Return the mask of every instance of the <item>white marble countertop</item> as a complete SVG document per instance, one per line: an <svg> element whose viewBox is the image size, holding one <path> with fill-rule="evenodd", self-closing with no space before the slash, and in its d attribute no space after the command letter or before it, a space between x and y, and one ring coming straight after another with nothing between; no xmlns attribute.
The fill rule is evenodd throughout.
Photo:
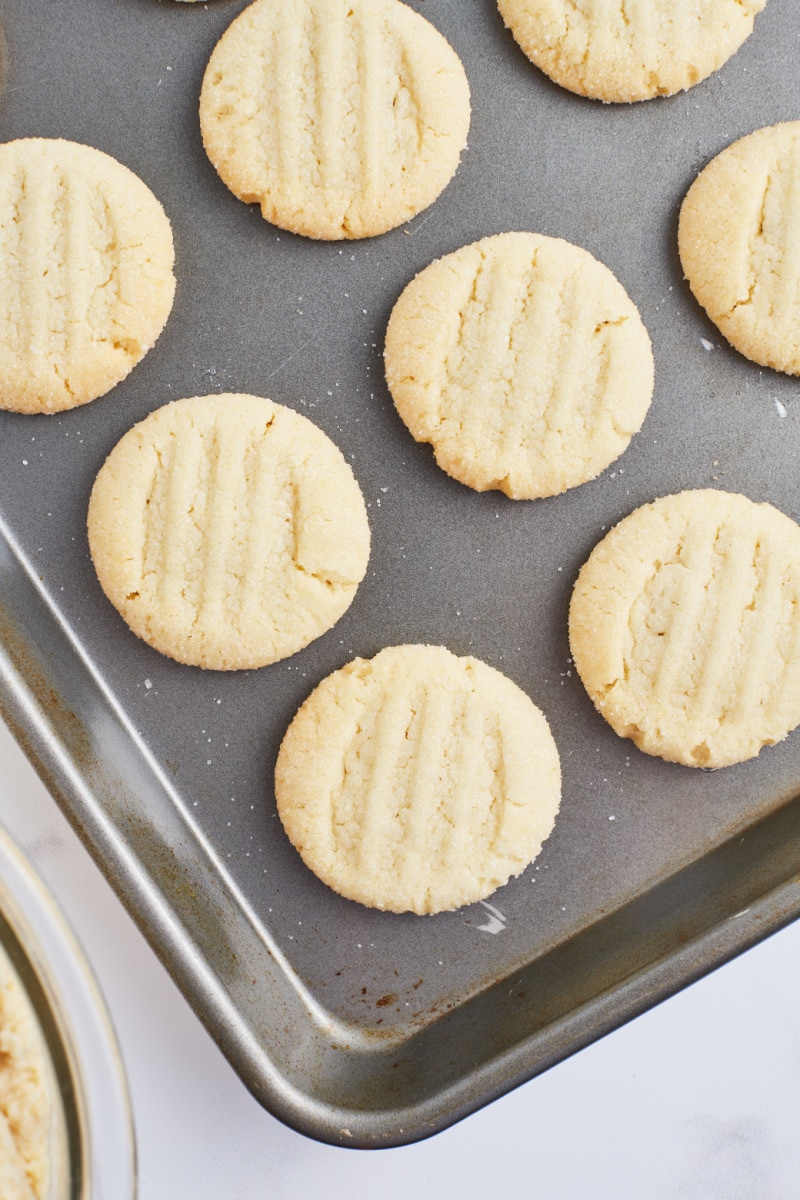
<svg viewBox="0 0 800 1200"><path fill-rule="evenodd" d="M504 1191L558 1200L795 1200L800 1194L800 1023L797 1018L800 989L800 921L681 994L449 1130L409 1148L371 1152L343 1150L315 1143L282 1126L254 1101L231 1070L96 869L4 725L0 724L0 820L27 852L65 911L97 974L119 1036L131 1086L138 1145L141 1200L317 1200L396 1200L432 1196L476 1200Z"/></svg>

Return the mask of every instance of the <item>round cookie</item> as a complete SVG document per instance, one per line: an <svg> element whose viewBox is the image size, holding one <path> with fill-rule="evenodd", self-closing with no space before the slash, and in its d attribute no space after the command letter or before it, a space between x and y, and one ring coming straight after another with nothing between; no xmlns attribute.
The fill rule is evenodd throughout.
<svg viewBox="0 0 800 1200"><path fill-rule="evenodd" d="M348 608L367 567L370 532L363 498L351 469L334 443L308 419L269 400L248 395L222 394L174 401L157 410L124 435L101 468L92 491L88 515L89 548L103 590L134 632L156 649L182 663L221 670L259 667L293 654L330 628Z"/></svg>
<svg viewBox="0 0 800 1200"><path fill-rule="evenodd" d="M698 490L666 496L631 513L597 545L578 576L569 610L570 644L576 668L594 704L619 735L631 738L642 751L690 766L721 767L748 759L781 739L800 722L800 527L772 506L722 491Z"/></svg>
<svg viewBox="0 0 800 1200"><path fill-rule="evenodd" d="M762 10L767 0L638 0L634 5L622 0L498 0L499 12L525 54L556 83L573 92L608 102L634 102L691 88L723 65L736 51L752 31L755 16Z"/></svg>
<svg viewBox="0 0 800 1200"><path fill-rule="evenodd" d="M454 478L476 490L499 489L511 498L526 499L554 495L595 477L623 452L646 416L653 392L653 359L649 338L636 308L612 272L584 250L562 240L531 233L505 233L471 244L430 264L408 285L392 310L385 345L386 376L397 410L416 440L432 444L438 465Z"/></svg>
<svg viewBox="0 0 800 1200"><path fill-rule="evenodd" d="M470 112L468 84L460 60L441 34L421 16L397 0L255 0L230 26L213 51L203 82L200 104L201 131L208 156L226 185L243 201L259 204L265 219L285 229L316 239L360 238L380 234L412 218L436 199L456 170L467 136Z"/></svg>
<svg viewBox="0 0 800 1200"><path fill-rule="evenodd" d="M800 120L758 130L730 145L708 164L693 183L684 200L679 219L679 250L683 269L695 297L730 343L753 362L792 374L800 374Z"/></svg>
<svg viewBox="0 0 800 1200"><path fill-rule="evenodd" d="M32 138L0 144L0 408L26 413L50 413L72 408L106 393L129 373L157 339L170 313L175 289L171 227L161 205L144 183L126 167L98 150L69 141Z"/></svg>
<svg viewBox="0 0 800 1200"><path fill-rule="evenodd" d="M524 692L498 671L473 658L459 658L440 646L409 645L387 648L371 660L357 659L324 679L295 714L282 743L274 773L278 811L288 836L312 871L337 892L368 906L398 912L432 913L452 909L482 899L524 869L535 858L552 829L560 802L560 769L558 753L545 717Z"/></svg>

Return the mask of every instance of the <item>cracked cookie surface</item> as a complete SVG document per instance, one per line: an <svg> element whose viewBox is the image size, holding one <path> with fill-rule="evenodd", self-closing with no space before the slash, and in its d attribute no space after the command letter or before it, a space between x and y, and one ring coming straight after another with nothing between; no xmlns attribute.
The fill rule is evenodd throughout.
<svg viewBox="0 0 800 1200"><path fill-rule="evenodd" d="M471 244L430 264L407 286L395 305L387 329L385 352L386 379L399 413L416 440L432 444L438 465L459 481L479 491L497 489L518 500L554 495L595 477L623 452L645 418L653 392L653 360L649 337L636 308L611 271L584 250L562 240L531 233L505 233Z"/></svg>
<svg viewBox="0 0 800 1200"><path fill-rule="evenodd" d="M684 272L694 295L729 342L746 357L759 364L795 375L800 374L800 120L760 129L728 146L705 167L688 191L681 209L679 225L679 251Z"/></svg>
<svg viewBox="0 0 800 1200"><path fill-rule="evenodd" d="M552 829L560 803L561 776L557 749L544 715L518 686L498 671L471 657L458 657L440 646L408 645L387 648L370 660L356 659L323 680L294 716L280 748L275 776L278 811L289 838L312 871L338 893L369 906L397 912L433 913L481 900L525 868L535 857Z"/></svg>
<svg viewBox="0 0 800 1200"><path fill-rule="evenodd" d="M213 51L204 78L200 103L201 130L207 154L225 184L243 201L260 204L263 217L279 227L313 238L333 240L374 236L404 223L434 201L455 173L467 136L470 115L469 88L460 60L441 34L426 19L396 0L256 0L232 23Z"/></svg>
<svg viewBox="0 0 800 1200"><path fill-rule="evenodd" d="M363 496L348 464L332 441L307 418L268 399L240 394L222 394L173 401L130 429L111 452L94 482L88 513L89 548L103 590L133 631L155 648L182 663L220 670L256 668L289 656L329 629L348 608L367 569L369 530Z"/></svg>
<svg viewBox="0 0 800 1200"><path fill-rule="evenodd" d="M679 92L695 85L723 65L751 33L755 17L763 8L767 0L498 0L499 11L524 53L557 84L581 95L609 102L631 102Z"/></svg>
<svg viewBox="0 0 800 1200"><path fill-rule="evenodd" d="M770 505L717 490L695 490L667 496L632 512L597 545L578 576L569 609L570 644L576 668L594 704L619 735L631 738L645 752L693 767L723 767L753 757L765 746L778 742L800 723L800 526Z"/></svg>
<svg viewBox="0 0 800 1200"><path fill-rule="evenodd" d="M101 396L126 377L159 336L171 309L175 288L171 226L158 200L137 176L111 157L95 149L65 140L30 138L0 144L0 407L24 413L50 413L69 409Z"/></svg>

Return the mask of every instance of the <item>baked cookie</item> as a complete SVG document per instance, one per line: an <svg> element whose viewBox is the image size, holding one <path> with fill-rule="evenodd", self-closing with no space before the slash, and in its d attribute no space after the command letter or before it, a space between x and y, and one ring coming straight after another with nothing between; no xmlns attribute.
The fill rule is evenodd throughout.
<svg viewBox="0 0 800 1200"><path fill-rule="evenodd" d="M800 374L800 120L758 130L732 144L709 163L690 187L681 209L679 224L679 250L683 269L695 297L731 344L753 362L792 374Z"/></svg>
<svg viewBox="0 0 800 1200"><path fill-rule="evenodd" d="M287 230L320 239L362 238L382 233L410 219L434 201L455 173L467 136L470 112L468 83L458 57L440 33L421 16L397 0L256 0L232 23L215 48L204 77L200 103L201 130L207 154L225 184L243 201L259 204L265 219Z"/></svg>
<svg viewBox="0 0 800 1200"><path fill-rule="evenodd" d="M127 375L157 339L170 313L175 290L173 241L169 221L154 194L129 169L101 151L69 141L32 138L0 144L0 408L26 413L52 413L77 406L104 394Z"/></svg>
<svg viewBox="0 0 800 1200"><path fill-rule="evenodd" d="M51 1148L55 1118L53 1103L54 1079L45 1042L28 995L2 946L0 946L0 1195L3 1200L45 1200L57 1191L52 1187Z"/></svg>
<svg viewBox="0 0 800 1200"><path fill-rule="evenodd" d="M531 233L507 233L484 239L443 257L424 269L405 289L391 313L385 344L386 378L398 412L416 440L432 444L438 465L454 478L479 491L498 489L515 500L553 495L594 478L623 452L646 416L653 392L653 359L649 338L636 308L611 271L584 250L562 240Z"/></svg>
<svg viewBox="0 0 800 1200"><path fill-rule="evenodd" d="M569 620L570 642L576 668L598 710L621 736L630 738L645 752L691 766L720 767L746 760L782 738L800 722L800 527L772 506L722 491L700 490L666 496L631 513L597 545L579 575L572 597Z"/></svg>
<svg viewBox="0 0 800 1200"><path fill-rule="evenodd" d="M369 530L363 498L349 465L329 438L308 419L267 399L247 395L225 394L177 400L159 409L131 429L114 448L97 476L89 505L88 530L91 555L103 590L134 632L159 651L185 664L222 670L259 667L291 655L330 628L348 608L365 573L369 551Z"/></svg>
<svg viewBox="0 0 800 1200"><path fill-rule="evenodd" d="M289 837L310 869L335 891L368 906L398 912L429 913L452 909L484 898L533 861L551 831L560 803L560 768L558 754L546 720L527 695L501 673L473 658L459 658L440 646L409 645L387 648L371 660L356 659L323 680L298 711L285 735L276 764L275 783L279 814Z"/></svg>
<svg viewBox="0 0 800 1200"><path fill-rule="evenodd" d="M675 93L692 87L723 65L736 51L752 31L755 16L762 10L767 0L638 0L634 5L625 0L498 0L499 12L525 54L556 83L575 93L609 102L632 102Z"/></svg>

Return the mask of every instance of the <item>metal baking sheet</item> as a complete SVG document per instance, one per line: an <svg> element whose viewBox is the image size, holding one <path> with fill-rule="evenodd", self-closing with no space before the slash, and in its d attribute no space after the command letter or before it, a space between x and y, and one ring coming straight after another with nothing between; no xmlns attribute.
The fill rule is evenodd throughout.
<svg viewBox="0 0 800 1200"><path fill-rule="evenodd" d="M178 289L174 311L156 348L113 393L71 413L41 418L0 413L0 707L77 830L247 1086L278 1117L312 1136L351 1147L401 1144L432 1134L677 989L800 913L800 734L749 763L714 773L687 769L642 755L597 717L569 663L566 609L576 572L603 531L642 502L685 487L716 486L745 493L800 518L800 409L796 380L757 368L728 348L694 302L682 278L675 247L678 206L697 171L734 137L800 114L796 59L800 12L794 0L770 0L748 42L723 70L685 95L633 106L604 106L558 90L528 63L504 28L492 0L411 0L447 37L464 61L474 100L469 146L456 177L436 204L405 227L372 241L319 244L278 231L225 190L202 152L196 102L209 51L245 0L184 4L168 0L0 0L8 75L0 104L0 139L34 135L71 138L104 149L135 170L163 201L176 235ZM100 593L88 557L84 516L94 474L129 425L173 397L225 390L265 394L310 416L338 443L352 464L369 504L374 545L369 572L349 612L332 631L288 661L252 673L206 673L169 662L131 635ZM484 904L429 918L376 913L333 895L304 868L277 821L270 777L283 730L312 686L351 657L403 642L441 643L506 671L546 712L563 755L563 810L538 862ZM599 479L557 498L529 503L471 492L437 470L428 448L414 444L395 414L382 374L382 342L391 305L409 279L435 257L489 233L534 229L584 245L614 270L638 305L653 340L658 378L651 413L626 454Z"/></svg>

